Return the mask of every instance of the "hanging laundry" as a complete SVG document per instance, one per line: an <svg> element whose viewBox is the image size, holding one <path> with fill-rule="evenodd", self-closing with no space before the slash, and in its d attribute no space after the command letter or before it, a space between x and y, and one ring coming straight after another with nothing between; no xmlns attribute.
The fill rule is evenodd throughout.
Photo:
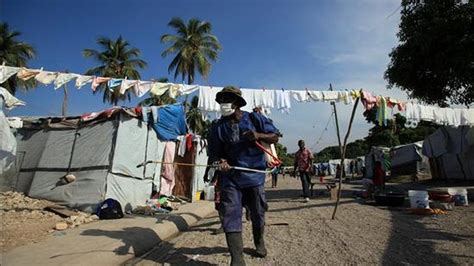
<svg viewBox="0 0 474 266"><path fill-rule="evenodd" d="M242 98L244 98L247 104L239 109L243 111L249 112L253 112L253 109L256 107L255 102L255 90L253 89L244 88L240 89L242 94Z"/></svg>
<svg viewBox="0 0 474 266"><path fill-rule="evenodd" d="M112 79L111 78L105 77L94 77L92 81L91 87L94 92L95 92L98 87L99 86L103 83L108 81Z"/></svg>
<svg viewBox="0 0 474 266"><path fill-rule="evenodd" d="M385 98L382 96L378 96L377 99L377 109L376 116L377 122L379 126L387 126L387 106Z"/></svg>
<svg viewBox="0 0 474 266"><path fill-rule="evenodd" d="M155 96L161 96L169 89L166 83L163 83L158 82L154 83L150 91L150 95L151 94Z"/></svg>
<svg viewBox="0 0 474 266"><path fill-rule="evenodd" d="M289 92L282 89L283 90L275 90L275 98L276 108L282 112L283 113L289 113L289 111L291 108L291 103L290 94Z"/></svg>
<svg viewBox="0 0 474 266"><path fill-rule="evenodd" d="M145 81L139 81L135 84L134 89L135 94L137 97L141 97L151 90L153 86L153 82Z"/></svg>
<svg viewBox="0 0 474 266"><path fill-rule="evenodd" d="M153 107L149 107L151 108L152 118L153 123L158 123L159 119L159 107L155 106L151 106Z"/></svg>
<svg viewBox="0 0 474 266"><path fill-rule="evenodd" d="M255 90L254 93L254 98L255 106L259 107L270 108L275 108L274 92L273 90L263 89L261 90Z"/></svg>
<svg viewBox="0 0 474 266"><path fill-rule="evenodd" d="M123 95L127 90L137 84L139 82L136 80L130 80L126 79L122 81L121 84L119 92Z"/></svg>
<svg viewBox="0 0 474 266"><path fill-rule="evenodd" d="M178 136L177 139L179 143L178 152L178 156L183 157L185 156L186 150L186 136L182 135L180 136Z"/></svg>
<svg viewBox="0 0 474 266"><path fill-rule="evenodd" d="M19 117L7 117L8 123L11 129L12 128L22 128L23 126L23 120Z"/></svg>
<svg viewBox="0 0 474 266"><path fill-rule="evenodd" d="M44 85L48 85L50 84L57 78L58 74L57 72L43 71L42 71L37 75L36 74L35 79L40 83Z"/></svg>
<svg viewBox="0 0 474 266"><path fill-rule="evenodd" d="M76 80L75 86L79 89L86 84L92 82L93 78L94 78L93 76L89 76L79 75Z"/></svg>
<svg viewBox="0 0 474 266"><path fill-rule="evenodd" d="M0 84L5 82L7 80L12 76L16 74L20 71L20 69L19 67L15 67L5 66L5 63L2 63L4 64L0 66Z"/></svg>
<svg viewBox="0 0 474 266"><path fill-rule="evenodd" d="M199 88L199 86L197 85L190 85L184 84L180 87L179 92L179 94L182 95L187 95L192 93L198 90Z"/></svg>
<svg viewBox="0 0 474 266"><path fill-rule="evenodd" d="M4 100L4 106L9 110L15 108L13 107L21 106L25 106L26 104L26 103L20 100L15 97L6 89L2 87L0 87L0 96L2 96Z"/></svg>
<svg viewBox="0 0 474 266"><path fill-rule="evenodd" d="M34 77L39 74L42 70L42 67L40 70L34 69L21 68L21 70L17 73L17 77L25 81L30 79Z"/></svg>
<svg viewBox="0 0 474 266"><path fill-rule="evenodd" d="M212 87L212 88L208 86L200 86L199 89L199 95L198 108L203 111L206 112L219 112L220 110L220 105L215 101L216 95L221 89L222 91L222 87Z"/></svg>
<svg viewBox="0 0 474 266"><path fill-rule="evenodd" d="M173 163L175 157L176 143L173 141L167 141L165 144L163 159L164 164L162 165L160 191L160 195L171 196L175 184L174 167Z"/></svg>
<svg viewBox="0 0 474 266"><path fill-rule="evenodd" d="M371 109L375 106L377 102L377 98L371 94L371 93L367 91L363 91L362 93L362 97L361 99L364 106L366 110L370 110Z"/></svg>
<svg viewBox="0 0 474 266"><path fill-rule="evenodd" d="M78 77L78 75L73 73L60 73L56 79L54 83L55 85L55 89L57 89L64 85L70 81Z"/></svg>
<svg viewBox="0 0 474 266"><path fill-rule="evenodd" d="M107 86L108 86L110 90L110 88L114 88L120 86L122 83L122 79L117 79L113 78L111 79L107 82Z"/></svg>
<svg viewBox="0 0 474 266"><path fill-rule="evenodd" d="M353 99L354 100L361 97L362 95L361 91L359 90L352 90L351 89L350 94Z"/></svg>
<svg viewBox="0 0 474 266"><path fill-rule="evenodd" d="M291 90L290 93L293 98L294 99L299 102L308 102L310 99L308 92L305 90Z"/></svg>
<svg viewBox="0 0 474 266"><path fill-rule="evenodd" d="M353 104L353 99L350 93L351 92L345 91L339 91L338 94L338 99L336 100L344 102L346 104Z"/></svg>
<svg viewBox="0 0 474 266"><path fill-rule="evenodd" d="M323 91L308 91L308 93L310 100L315 101L324 101L324 96L322 92Z"/></svg>
<svg viewBox="0 0 474 266"><path fill-rule="evenodd" d="M171 105L167 105L158 107L152 107L151 110L156 110L157 121L149 122L157 134L158 138L163 141L176 140L179 135L185 135L187 131L187 127L186 123L184 110L184 106L180 104L175 104ZM145 114L142 115L145 116Z"/></svg>
<svg viewBox="0 0 474 266"><path fill-rule="evenodd" d="M474 125L474 109L462 109L461 112L461 125L465 125L472 126Z"/></svg>
<svg viewBox="0 0 474 266"><path fill-rule="evenodd" d="M175 99L180 95L179 93L182 87L182 85L180 84L176 84L168 83L169 88L168 90L168 94L171 98Z"/></svg>
<svg viewBox="0 0 474 266"><path fill-rule="evenodd" d="M336 100L340 99L339 92L337 91L322 91L323 95L324 101L338 101Z"/></svg>
<svg viewBox="0 0 474 266"><path fill-rule="evenodd" d="M186 149L187 151L191 151L193 147L193 134L187 134L186 137Z"/></svg>

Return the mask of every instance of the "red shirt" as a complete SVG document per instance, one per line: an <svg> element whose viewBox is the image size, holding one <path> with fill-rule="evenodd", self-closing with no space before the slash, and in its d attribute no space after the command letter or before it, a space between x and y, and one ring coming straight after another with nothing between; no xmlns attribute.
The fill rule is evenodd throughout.
<svg viewBox="0 0 474 266"><path fill-rule="evenodd" d="M295 157L295 161L297 165L299 171L304 172L308 172L311 170L311 166L310 162L313 158L313 156L310 150L306 148L304 148L303 151L299 150L296 152Z"/></svg>
<svg viewBox="0 0 474 266"><path fill-rule="evenodd" d="M383 169L380 167L378 168L376 168L374 174L373 183L375 186L379 186L383 185L384 181L384 177L385 173Z"/></svg>

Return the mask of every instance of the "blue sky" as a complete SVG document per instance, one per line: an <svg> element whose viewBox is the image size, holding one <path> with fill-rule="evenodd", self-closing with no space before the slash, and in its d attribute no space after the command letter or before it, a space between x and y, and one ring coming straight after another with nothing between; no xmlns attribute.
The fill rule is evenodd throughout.
<svg viewBox="0 0 474 266"><path fill-rule="evenodd" d="M37 51L37 57L29 63L31 67L42 67L46 70L82 73L97 63L82 56L81 51L85 48L97 48L94 41L100 36L116 38L120 35L142 51L142 57L149 65L141 74L143 80L168 76L167 67L172 58L161 58L160 53L166 47L158 41L163 33L173 33L167 24L171 18L177 16L187 20L194 17L211 22L213 26L213 32L219 39L223 47L218 62L213 65L209 79L210 84L221 85L233 84L241 87L258 88L314 89L326 90L331 82L335 89L367 89L377 94L406 99L406 94L397 89L387 90L383 74L389 61L388 53L397 45L400 0L298 0L210 1L105 0L99 1L87 0L75 1L53 0L1 0L0 5L0 20L9 24L11 28L22 32L21 39L33 45ZM331 114L331 106L326 103L294 104L290 115L275 113L271 116L284 135L281 142L294 152L298 139L305 139L308 145L316 152L327 146L337 144L334 122L330 122L320 142L316 144L316 140L320 137ZM16 95L25 102L29 105L12 110L8 115L60 115L64 93L49 86L41 86L34 90ZM102 104L102 95L93 95L88 85L77 91L70 84L68 115L74 115L108 108L108 104ZM359 106L350 141L366 136L370 125L363 119L361 106ZM347 127L352 107L339 104L337 108L343 135ZM130 102L120 104L133 107L140 99L135 98ZM199 78L197 84L204 84Z"/></svg>

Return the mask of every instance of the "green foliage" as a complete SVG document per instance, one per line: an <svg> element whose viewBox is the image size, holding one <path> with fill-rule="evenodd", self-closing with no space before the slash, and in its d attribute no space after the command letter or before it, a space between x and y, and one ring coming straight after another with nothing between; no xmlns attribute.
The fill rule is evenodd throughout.
<svg viewBox="0 0 474 266"><path fill-rule="evenodd" d="M104 37L97 38L97 43L102 50L98 51L93 49L83 49L83 56L87 58L91 58L100 63L100 65L86 71L85 75L91 75L114 78L126 78L136 80L140 80L140 75L137 69L144 69L147 65L145 61L138 59L141 53L139 49L131 47L129 43L120 36L115 40ZM124 101L131 98L130 91L129 89L123 95L119 93L119 88L109 88L107 83L102 83L94 93L101 91L103 92L103 102L109 102L110 104L117 105L119 101Z"/></svg>
<svg viewBox="0 0 474 266"><path fill-rule="evenodd" d="M30 45L28 43L17 40L21 33L17 31L10 31L8 24L0 22L0 64L3 63L10 66L21 67L26 67L28 60L35 58L36 53L35 49ZM14 94L18 88L26 90L36 87L36 82L33 78L26 81L19 79L15 77L10 78L6 81L0 85L1 86L7 89L10 93Z"/></svg>
<svg viewBox="0 0 474 266"><path fill-rule="evenodd" d="M198 102L199 98L195 95L193 98L186 114L187 123L192 131L193 132L204 137L206 137L210 128L211 122L207 120L205 121L201 112L199 108L198 107Z"/></svg>
<svg viewBox="0 0 474 266"><path fill-rule="evenodd" d="M385 78L389 83L389 88L396 87L406 91L410 96L431 104L447 105L449 102L467 105L474 102L474 1L469 1L465 4L460 0L435 0L423 1L403 0L402 5L400 29L398 35L400 44L390 52L391 61L385 73Z"/></svg>
<svg viewBox="0 0 474 266"><path fill-rule="evenodd" d="M294 162L294 155L290 154L288 154L287 149L286 147L279 143L276 143L275 146L277 153L279 159L283 162L283 166L293 166Z"/></svg>
<svg viewBox="0 0 474 266"><path fill-rule="evenodd" d="M420 122L416 128L405 128L406 118L399 114L396 114L394 120L389 120L386 126L379 126L375 117L377 110L376 106L370 110L363 112L367 122L376 125L369 130L369 134L365 139L368 149L373 146L380 146L391 147L415 142L423 140L429 135L433 133L439 126L429 122Z"/></svg>
<svg viewBox="0 0 474 266"><path fill-rule="evenodd" d="M171 45L162 52L161 56L175 55L169 66L168 71L170 74L174 69L174 79L180 76L183 81L187 78L188 84L192 84L195 79L195 70L206 79L209 74L211 66L210 61L216 61L218 57L218 51L222 49L217 37L211 34L212 27L210 23L193 18L188 21L187 26L181 18L172 18L168 25L177 31L175 35L169 34L164 34L161 38L161 43L171 43Z"/></svg>
<svg viewBox="0 0 474 266"><path fill-rule="evenodd" d="M359 156L363 156L368 152L368 147L366 141L362 140L357 140L347 144L346 151L346 158L355 158ZM325 148L318 153L314 155L315 157L315 162L326 162L332 159L339 159L341 158L339 146L331 146Z"/></svg>

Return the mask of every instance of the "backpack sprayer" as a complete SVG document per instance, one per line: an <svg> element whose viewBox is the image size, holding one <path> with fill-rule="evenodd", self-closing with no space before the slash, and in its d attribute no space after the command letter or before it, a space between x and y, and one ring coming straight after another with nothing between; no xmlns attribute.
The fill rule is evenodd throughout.
<svg viewBox="0 0 474 266"><path fill-rule="evenodd" d="M241 171L261 173L265 173L265 174L273 172L277 166L279 166L282 162L266 148L256 140L255 145L274 160L270 163L271 169L269 170L265 170L255 169L237 166L229 166L229 170L230 169ZM207 167L214 168L217 170L221 170L220 162L215 162L209 165L205 164L184 163L176 162L168 162L152 160L148 160L136 166L138 168L143 167L148 164L152 163L157 164L168 164L186 166L203 167Z"/></svg>

